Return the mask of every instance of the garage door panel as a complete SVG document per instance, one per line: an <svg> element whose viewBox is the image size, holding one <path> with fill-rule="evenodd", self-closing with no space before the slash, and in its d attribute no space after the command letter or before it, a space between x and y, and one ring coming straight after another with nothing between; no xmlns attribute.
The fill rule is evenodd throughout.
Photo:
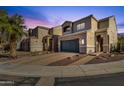
<svg viewBox="0 0 124 93"><path fill-rule="evenodd" d="M75 40L71 40L61 41L61 51L66 52L79 52L79 39L73 39Z"/></svg>

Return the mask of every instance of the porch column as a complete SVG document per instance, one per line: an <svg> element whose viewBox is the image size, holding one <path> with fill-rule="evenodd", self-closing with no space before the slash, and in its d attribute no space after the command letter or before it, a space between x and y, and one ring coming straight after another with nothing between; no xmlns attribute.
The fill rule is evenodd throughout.
<svg viewBox="0 0 124 93"><path fill-rule="evenodd" d="M106 32L103 36L103 51L106 52L110 52L109 45L109 38Z"/></svg>
<svg viewBox="0 0 124 93"><path fill-rule="evenodd" d="M62 51L61 50L61 41L62 40L58 39L58 52Z"/></svg>

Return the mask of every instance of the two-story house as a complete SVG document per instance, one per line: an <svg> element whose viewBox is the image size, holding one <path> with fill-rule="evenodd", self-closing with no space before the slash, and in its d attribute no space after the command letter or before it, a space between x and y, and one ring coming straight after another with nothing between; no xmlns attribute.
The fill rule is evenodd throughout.
<svg viewBox="0 0 124 93"><path fill-rule="evenodd" d="M116 48L117 44L117 30L115 18L116 17L112 16L99 20L98 20L92 15L86 17L73 22L69 21L65 21L62 25L62 33L63 35L59 37L58 43L59 47L59 51L66 52L73 52L84 53L101 52L109 52L113 49Z"/></svg>
<svg viewBox="0 0 124 93"><path fill-rule="evenodd" d="M53 51L58 52L56 51L65 52L72 52L83 53L102 52L110 52L117 47L117 27L114 15L103 19L98 20L92 15L90 15L86 17L75 21L73 22L69 21L65 21L62 25L51 28L49 28L41 26L37 26L37 27L33 29L29 29L29 38L23 41L26 41L23 43L22 41L22 49L27 48L24 50L28 50L32 52L41 51Z"/></svg>

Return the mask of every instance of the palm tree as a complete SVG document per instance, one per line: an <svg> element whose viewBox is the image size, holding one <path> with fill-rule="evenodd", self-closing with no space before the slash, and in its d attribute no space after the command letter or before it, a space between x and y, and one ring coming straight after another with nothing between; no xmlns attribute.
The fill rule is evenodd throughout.
<svg viewBox="0 0 124 93"><path fill-rule="evenodd" d="M21 39L21 37L25 34L24 31L25 27L24 24L24 20L22 16L15 14L15 15L9 18L9 22L11 26L12 30L13 31L10 31L6 32L8 33L8 37L7 35L10 45L10 53L11 57L15 58L16 57L16 53L17 41Z"/></svg>
<svg viewBox="0 0 124 93"><path fill-rule="evenodd" d="M6 34L6 31L10 32L9 31L11 32L12 31L11 26L9 22L9 18L7 12L3 10L0 10L0 35L1 39L6 39L4 35Z"/></svg>
<svg viewBox="0 0 124 93"><path fill-rule="evenodd" d="M2 42L1 45L3 49L6 43L7 45L7 39L6 36L7 38L6 34L7 35L6 31L7 32L11 31L10 32L12 31L11 26L9 23L9 18L7 12L3 10L0 10L0 37Z"/></svg>
<svg viewBox="0 0 124 93"><path fill-rule="evenodd" d="M16 14L10 17L9 17L5 11L0 11L1 14L0 15L2 14L2 16L0 16L0 30L5 32L6 36L6 40L9 42L10 48L10 55L13 59L14 58L17 56L16 53L17 42L20 38L21 40L21 37L25 34L24 31L25 27L24 24L24 20L22 16Z"/></svg>

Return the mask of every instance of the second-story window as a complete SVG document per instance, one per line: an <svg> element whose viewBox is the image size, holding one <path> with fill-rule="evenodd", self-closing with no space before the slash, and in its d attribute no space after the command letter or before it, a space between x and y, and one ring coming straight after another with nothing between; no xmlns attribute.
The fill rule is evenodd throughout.
<svg viewBox="0 0 124 93"><path fill-rule="evenodd" d="M38 35L37 36L38 32L34 30L33 30L31 34L32 36L37 37Z"/></svg>
<svg viewBox="0 0 124 93"><path fill-rule="evenodd" d="M64 28L64 32L68 32L71 31L71 28L68 26Z"/></svg>
<svg viewBox="0 0 124 93"><path fill-rule="evenodd" d="M77 31L81 30L85 28L85 23L81 23L77 25Z"/></svg>

